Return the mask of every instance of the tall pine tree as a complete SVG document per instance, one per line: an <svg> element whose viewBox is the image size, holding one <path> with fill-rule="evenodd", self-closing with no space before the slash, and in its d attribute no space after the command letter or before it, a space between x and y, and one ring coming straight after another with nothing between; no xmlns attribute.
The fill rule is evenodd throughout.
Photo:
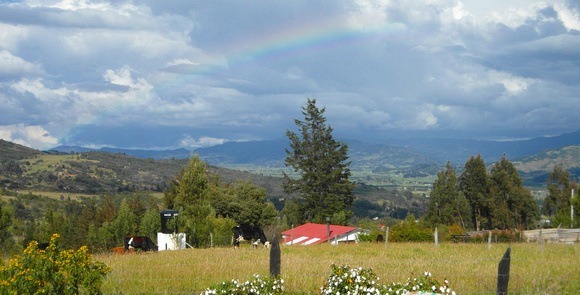
<svg viewBox="0 0 580 295"><path fill-rule="evenodd" d="M352 214L349 210L354 200L352 193L355 184L349 180L350 172L347 152L349 146L335 140L332 135L333 129L327 125L324 115L325 109L319 109L316 105L316 99L308 99L307 104L303 109L304 121L296 119L295 123L300 130L299 134L288 130L286 134L290 141L290 149L286 149L287 156L285 160L286 166L292 167L294 172L298 172L300 176L298 179L292 178L285 174L285 183L284 188L287 193L298 193L299 197L291 207L300 212L287 212L287 215L303 217L298 222L310 221L317 222L323 222L328 218L332 218L332 223L346 224Z"/></svg>
<svg viewBox="0 0 580 295"><path fill-rule="evenodd" d="M210 204L209 196L210 184L207 169L205 164L199 157L195 156L190 159L188 164L174 180L170 183L170 187L164 192L164 200L167 207L171 209L177 209L180 213L179 219L180 225L180 229L184 229L190 244L196 247L207 245L209 238L211 219L213 218L214 212Z"/></svg>

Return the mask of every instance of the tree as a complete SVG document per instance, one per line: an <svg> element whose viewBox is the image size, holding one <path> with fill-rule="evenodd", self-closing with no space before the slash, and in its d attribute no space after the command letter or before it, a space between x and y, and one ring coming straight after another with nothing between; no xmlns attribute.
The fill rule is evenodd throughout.
<svg viewBox="0 0 580 295"><path fill-rule="evenodd" d="M490 172L490 181L492 226L496 228L532 228L539 216L539 210L529 191L524 188L522 181L514 165L503 155L500 161L493 165Z"/></svg>
<svg viewBox="0 0 580 295"><path fill-rule="evenodd" d="M3 202L0 202L0 248L1 252L7 254L11 252L15 244L12 235L12 211L6 206L5 206ZM5 258L0 255L0 259Z"/></svg>
<svg viewBox="0 0 580 295"><path fill-rule="evenodd" d="M349 146L335 140L332 135L333 128L326 125L326 120L324 116L325 108L319 109L316 105L316 99L308 99L307 104L303 109L304 121L296 119L295 123L300 130L300 134L287 130L286 134L290 141L290 150L286 149L285 165L293 168L294 172L299 172L300 176L297 180L284 173L285 180L284 189L286 193L298 193L298 207L299 213L302 217L300 221L310 220L316 222L323 222L329 217L333 218L333 222L345 224L352 214L348 209L353 203L354 199L352 193L355 184L349 180L350 172L347 152Z"/></svg>
<svg viewBox="0 0 580 295"><path fill-rule="evenodd" d="M555 165L553 172L549 176L547 183L547 188L549 193L545 200L544 208L543 209L543 213L551 217L552 217L562 210L569 210L570 206L571 187L570 178L568 171L562 168L561 165Z"/></svg>
<svg viewBox="0 0 580 295"><path fill-rule="evenodd" d="M112 222L114 234L114 239L117 241L123 241L124 237L137 234L138 228L138 218L132 211L127 200L123 200L120 205L118 210L117 215Z"/></svg>
<svg viewBox="0 0 580 295"><path fill-rule="evenodd" d="M433 185L433 189L431 193L428 208L425 215L425 220L428 224L435 225L441 224L448 225L459 224L462 228L466 229L465 221L468 220L469 214L469 207L467 201L460 190L454 170L450 162L447 162L445 169L437 174L437 178Z"/></svg>
<svg viewBox="0 0 580 295"><path fill-rule="evenodd" d="M548 196L546 197L543 209L543 213L551 217L552 224L556 226L571 227L577 227L580 222L580 201L576 195L573 199L571 195L573 189L576 193L576 182L571 182L569 172L561 167L560 165L556 165L547 182ZM571 212L571 205L574 205L574 220L572 225Z"/></svg>
<svg viewBox="0 0 580 295"><path fill-rule="evenodd" d="M169 209L175 209L180 212L179 221L181 224L180 228L186 231L190 244L197 247L209 244L208 243L211 224L211 219L215 214L210 204L209 195L210 186L207 169L205 164L198 156L193 156L190 160L188 164L175 179L171 182L169 187L164 193L164 201Z"/></svg>
<svg viewBox="0 0 580 295"><path fill-rule="evenodd" d="M459 186L465 198L469 201L471 212L471 219L473 228L477 230L481 228L491 228L490 220L489 201L490 192L489 191L489 179L484 161L480 155L476 157L472 157L465 163L464 170L459 179Z"/></svg>
<svg viewBox="0 0 580 295"><path fill-rule="evenodd" d="M139 227L139 234L142 235L147 236L151 238L156 242L156 233L161 231L161 223L159 214L159 210L153 208L146 211L141 220Z"/></svg>

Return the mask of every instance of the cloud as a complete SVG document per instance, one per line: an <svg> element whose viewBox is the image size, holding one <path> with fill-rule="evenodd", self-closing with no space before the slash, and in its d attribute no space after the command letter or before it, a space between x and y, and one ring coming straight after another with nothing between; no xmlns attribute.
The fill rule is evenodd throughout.
<svg viewBox="0 0 580 295"><path fill-rule="evenodd" d="M31 63L17 56L12 55L11 53L6 50L0 50L0 77L15 77L35 75L42 75L43 73L42 67L40 65Z"/></svg>
<svg viewBox="0 0 580 295"><path fill-rule="evenodd" d="M205 146L222 142L279 137L299 118L307 97L318 99L334 129L341 134L386 138L398 130L425 132L451 131L466 134L485 131L489 133L524 132L536 134L567 132L580 128L576 119L580 68L578 6L574 1L550 0L536 3L528 1L424 0L397 1L367 0L273 2L264 0L247 3L227 0L211 1L74 1L17 1L0 5L0 126L39 126L60 143L79 143L98 146L147 147Z"/></svg>
<svg viewBox="0 0 580 295"><path fill-rule="evenodd" d="M0 138L9 141L26 146L39 148L42 149L46 149L54 146L58 143L58 139L52 136L41 126L27 126L23 124L17 124L15 125L0 125Z"/></svg>
<svg viewBox="0 0 580 295"><path fill-rule="evenodd" d="M192 149L211 146L222 144L226 142L226 141L227 140L223 139L208 137L202 137L198 139L197 140L188 135L186 135L181 139L180 144L180 146Z"/></svg>

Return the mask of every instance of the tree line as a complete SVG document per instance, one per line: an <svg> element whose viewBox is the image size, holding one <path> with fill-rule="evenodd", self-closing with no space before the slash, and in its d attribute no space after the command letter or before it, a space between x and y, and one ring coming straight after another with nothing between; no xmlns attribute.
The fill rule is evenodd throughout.
<svg viewBox="0 0 580 295"><path fill-rule="evenodd" d="M571 190L577 186L571 181L568 172L556 165L547 182L548 194L542 206L538 206L530 191L523 186L522 180L514 165L509 161L505 155L488 170L482 157L479 155L471 157L465 164L462 174L457 176L450 162L447 163L445 169L439 172L433 186L427 210L423 219L427 225L433 226L440 225L458 225L465 229L481 230L486 229L531 229L541 226L539 222L543 213L554 226L578 226L578 217L575 218L575 224L571 224L570 209L572 202L579 203L577 198L571 198Z"/></svg>

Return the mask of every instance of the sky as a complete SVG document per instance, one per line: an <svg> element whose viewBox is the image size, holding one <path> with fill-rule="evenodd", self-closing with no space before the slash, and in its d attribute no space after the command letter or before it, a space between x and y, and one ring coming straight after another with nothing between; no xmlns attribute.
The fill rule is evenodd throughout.
<svg viewBox="0 0 580 295"><path fill-rule="evenodd" d="M303 119L302 110L308 98L316 99L336 137L384 141L397 137L440 137L509 140L553 135L580 130L580 1L490 0L346 0L326 1L216 0L128 1L52 0L0 1L0 138L38 149L47 149L61 145L151 149L200 148L232 141L268 140L285 137L286 130L298 131L294 119Z"/></svg>

